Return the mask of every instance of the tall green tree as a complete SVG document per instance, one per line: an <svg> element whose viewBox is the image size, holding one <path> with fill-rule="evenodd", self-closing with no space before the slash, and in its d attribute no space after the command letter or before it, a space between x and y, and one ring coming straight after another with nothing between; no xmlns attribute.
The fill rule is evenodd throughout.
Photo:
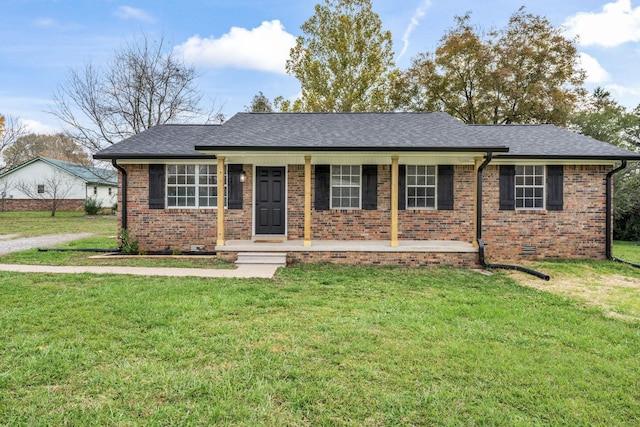
<svg viewBox="0 0 640 427"><path fill-rule="evenodd" d="M614 100L610 93L602 88L596 88L584 104L584 108L572 115L570 122L571 128L585 135L625 148L640 150L640 105L631 112ZM640 241L640 170L637 164L629 164L627 168L614 176L614 208L613 212L614 222L614 238L619 240Z"/></svg>
<svg viewBox="0 0 640 427"><path fill-rule="evenodd" d="M546 18L528 13L522 8L511 16L506 27L485 33L471 25L470 14L456 18L457 26L443 36L434 54L428 52L418 55L404 75L405 94L403 101L407 110L440 110L456 116L466 123L488 123L497 124L520 123L544 123L565 124L584 90L582 86L585 78L585 73L579 66L576 41L568 38Z"/></svg>
<svg viewBox="0 0 640 427"><path fill-rule="evenodd" d="M299 36L286 64L287 72L299 79L302 90L302 98L292 103L287 101L276 103L284 110L291 109L295 110L321 112L382 111L393 110L392 91L395 81L401 73L394 67L391 32L383 30L379 15L373 11L370 0L324 0L315 6L315 13L300 27L305 35Z"/></svg>
<svg viewBox="0 0 640 427"><path fill-rule="evenodd" d="M586 106L572 115L570 119L570 124L572 128L583 134L599 140L604 141L625 148L631 148L634 144L633 139L633 135L638 118L633 114L628 112L626 108L613 99L611 93L598 86L586 101Z"/></svg>
<svg viewBox="0 0 640 427"><path fill-rule="evenodd" d="M259 93L254 96L250 105L251 106L245 107L246 112L273 112L273 106L270 100L260 91Z"/></svg>

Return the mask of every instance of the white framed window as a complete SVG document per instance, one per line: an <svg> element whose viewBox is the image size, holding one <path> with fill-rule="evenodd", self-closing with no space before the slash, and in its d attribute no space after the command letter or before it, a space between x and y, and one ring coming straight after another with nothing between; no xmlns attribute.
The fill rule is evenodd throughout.
<svg viewBox="0 0 640 427"><path fill-rule="evenodd" d="M98 194L98 188L99 187L95 186L93 188L93 194L96 195Z"/></svg>
<svg viewBox="0 0 640 427"><path fill-rule="evenodd" d="M37 187L37 193L39 194L43 194L45 191L45 185L43 184L38 184Z"/></svg>
<svg viewBox="0 0 640 427"><path fill-rule="evenodd" d="M545 197L545 167L542 165L517 165L515 168L515 209L544 209Z"/></svg>
<svg viewBox="0 0 640 427"><path fill-rule="evenodd" d="M217 208L217 165L173 164L175 165L167 165L166 171L167 207L172 208L190 207L191 208ZM226 203L227 174L225 172L225 207Z"/></svg>
<svg viewBox="0 0 640 427"><path fill-rule="evenodd" d="M361 209L361 165L331 165L331 209Z"/></svg>
<svg viewBox="0 0 640 427"><path fill-rule="evenodd" d="M409 209L435 209L437 196L436 165L429 166L423 165L406 165L406 207Z"/></svg>

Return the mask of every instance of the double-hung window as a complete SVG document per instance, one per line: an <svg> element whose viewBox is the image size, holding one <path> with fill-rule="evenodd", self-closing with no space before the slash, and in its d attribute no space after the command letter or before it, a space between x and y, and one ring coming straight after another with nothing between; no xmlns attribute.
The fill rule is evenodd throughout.
<svg viewBox="0 0 640 427"><path fill-rule="evenodd" d="M545 197L545 167L541 165L519 165L515 167L515 209L544 209Z"/></svg>
<svg viewBox="0 0 640 427"><path fill-rule="evenodd" d="M167 185L167 207L213 208L217 207L217 165L205 165L182 164L178 165L167 165L166 173ZM226 181L225 183L225 194L226 192Z"/></svg>
<svg viewBox="0 0 640 427"><path fill-rule="evenodd" d="M428 208L435 209L436 205L437 184L436 181L436 166L416 165L406 165L406 204L407 208L412 209Z"/></svg>
<svg viewBox="0 0 640 427"><path fill-rule="evenodd" d="M361 169L360 165L331 165L331 209L361 209Z"/></svg>

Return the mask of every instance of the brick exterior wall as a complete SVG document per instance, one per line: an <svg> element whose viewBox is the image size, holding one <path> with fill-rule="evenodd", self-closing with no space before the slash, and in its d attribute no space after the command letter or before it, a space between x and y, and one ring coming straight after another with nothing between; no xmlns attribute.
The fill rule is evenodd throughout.
<svg viewBox="0 0 640 427"><path fill-rule="evenodd" d="M515 262L546 257L603 259L605 255L605 178L610 166L564 166L564 209L560 211L499 211L499 166L489 165L483 173L483 237L486 244L486 257L489 262ZM170 250L188 251L191 245L203 245L206 251L214 251L217 235L217 209L148 209L148 165L125 165L128 175L128 220L130 237L139 241L140 248L147 251ZM399 211L399 238L405 240L458 240L472 243L474 214L475 174L473 166L454 166L454 185L455 199L454 210L413 210ZM390 165L379 165L377 182L379 207L375 210L337 210L315 211L312 193L312 238L319 240L390 240ZM386 263L406 265L477 265L477 254L444 254L352 253L299 252L290 255L290 261L324 261L350 263ZM304 238L304 165L289 165L287 169L288 198L287 203L288 238L297 240ZM225 236L227 240L249 240L252 236L253 165L243 165L247 175L243 190L243 208L239 210L225 210ZM535 247L535 254L523 254L523 247Z"/></svg>
<svg viewBox="0 0 640 427"><path fill-rule="evenodd" d="M606 240L605 232L606 214L606 175L612 168L607 166L565 166L563 183L564 199L563 211L529 210L503 211L499 210L499 166L489 166L483 173L483 239L486 245L486 254L488 262L519 261L530 259L555 258L579 259L577 258L604 259ZM528 254L522 247L535 247L534 253Z"/></svg>
<svg viewBox="0 0 640 427"><path fill-rule="evenodd" d="M148 165L122 165L127 172L128 186L128 226L130 239L137 240L141 249L149 252L156 251L189 251L192 245L203 245L205 251L213 251L217 240L217 209L213 208L199 209L149 209L149 194L148 183L149 169ZM252 174L250 164L245 169L247 174L246 181L243 185L243 209L225 209L225 239L251 239L251 232ZM122 206L122 190L119 186L119 206ZM123 225L120 218L119 226ZM121 178L118 183L121 187Z"/></svg>
<svg viewBox="0 0 640 427"><path fill-rule="evenodd" d="M19 199L5 199L0 201L0 211L51 211L51 200ZM84 208L84 199L65 199L58 201L57 211L82 211Z"/></svg>

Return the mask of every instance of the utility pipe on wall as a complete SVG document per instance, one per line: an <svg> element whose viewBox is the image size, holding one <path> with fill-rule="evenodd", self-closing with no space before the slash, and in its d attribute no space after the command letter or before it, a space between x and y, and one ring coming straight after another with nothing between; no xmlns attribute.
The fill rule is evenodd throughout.
<svg viewBox="0 0 640 427"><path fill-rule="evenodd" d="M112 164L122 175L122 192L121 197L122 201L121 206L121 217L122 219L121 228L125 230L127 229L127 173L125 169L118 165L116 159L112 159Z"/></svg>
<svg viewBox="0 0 640 427"><path fill-rule="evenodd" d="M605 227L606 241L606 255L607 259L613 259L612 248L612 209L613 205L612 200L612 179L614 174L621 170L625 169L627 165L627 160L622 160L620 166L610 171L606 176L606 223Z"/></svg>
<svg viewBox="0 0 640 427"><path fill-rule="evenodd" d="M477 225L476 234L476 239L478 243L479 257L479 262L483 267L488 269L493 268L515 270L527 273L548 281L551 277L546 274L521 266L516 265L498 264L492 264L485 261L485 245L482 238L482 173L483 171L492 159L492 152L487 152L487 156L483 162L478 168L477 173L477 192L476 196L477 204L476 210L477 214L476 221Z"/></svg>

